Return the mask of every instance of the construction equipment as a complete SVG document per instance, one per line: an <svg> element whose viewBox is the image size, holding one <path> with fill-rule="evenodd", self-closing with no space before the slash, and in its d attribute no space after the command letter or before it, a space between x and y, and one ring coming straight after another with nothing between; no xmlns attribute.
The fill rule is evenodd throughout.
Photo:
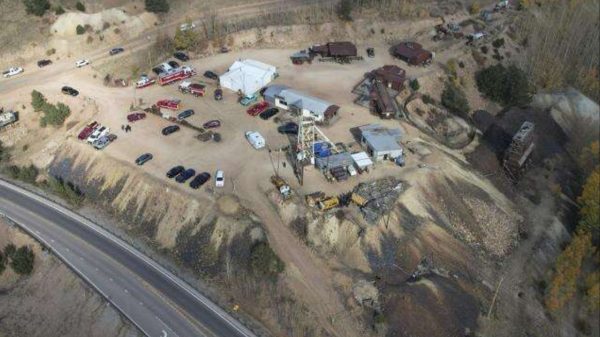
<svg viewBox="0 0 600 337"><path fill-rule="evenodd" d="M319 202L319 209L324 212L339 206L340 202L339 198L337 197L328 197Z"/></svg>
<svg viewBox="0 0 600 337"><path fill-rule="evenodd" d="M351 195L351 199L357 206L361 207L366 205L368 201L368 200L359 194L357 193L352 193Z"/></svg>
<svg viewBox="0 0 600 337"><path fill-rule="evenodd" d="M320 202L325 199L325 193L323 192L319 191L307 195L305 196L305 200L306 202L309 207L316 207L319 203Z"/></svg>
<svg viewBox="0 0 600 337"><path fill-rule="evenodd" d="M273 175L272 177L271 175L271 181L276 187L279 191L285 201L291 197L291 189L290 187L284 179L277 175Z"/></svg>

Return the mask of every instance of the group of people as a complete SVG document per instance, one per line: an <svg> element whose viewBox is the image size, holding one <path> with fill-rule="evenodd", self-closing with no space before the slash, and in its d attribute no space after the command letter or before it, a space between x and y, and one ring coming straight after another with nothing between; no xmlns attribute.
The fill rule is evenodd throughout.
<svg viewBox="0 0 600 337"><path fill-rule="evenodd" d="M130 125L128 124L124 125L121 125L121 130L125 131L126 133L131 131L132 129Z"/></svg>

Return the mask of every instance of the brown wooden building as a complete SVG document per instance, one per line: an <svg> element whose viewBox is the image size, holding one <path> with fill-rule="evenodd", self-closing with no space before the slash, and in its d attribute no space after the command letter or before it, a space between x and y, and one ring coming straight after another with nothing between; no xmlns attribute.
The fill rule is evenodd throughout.
<svg viewBox="0 0 600 337"><path fill-rule="evenodd" d="M430 51L423 49L422 45L418 43L414 42L402 42L392 47L391 52L393 56L398 58L406 62L411 65L425 65L431 62L433 55Z"/></svg>

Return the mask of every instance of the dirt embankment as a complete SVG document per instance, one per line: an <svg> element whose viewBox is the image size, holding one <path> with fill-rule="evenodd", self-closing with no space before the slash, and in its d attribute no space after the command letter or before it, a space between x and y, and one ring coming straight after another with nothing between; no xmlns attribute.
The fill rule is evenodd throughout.
<svg viewBox="0 0 600 337"><path fill-rule="evenodd" d="M104 336L127 337L140 337L144 335L110 306L92 289L55 257L42 250L40 245L30 237L9 224L7 220L0 218L0 250L10 243L20 246L29 245L35 253L35 265L32 274L28 276L17 276L9 266L0 276L0 336L5 337L27 336L34 337L77 337L84 336L97 337Z"/></svg>
<svg viewBox="0 0 600 337"><path fill-rule="evenodd" d="M181 267L182 275L212 296L226 308L238 305L242 311L264 323L272 333L278 336L300 336L308 331L311 336L327 336L323 326L313 322L322 320L304 299L297 297L285 280L288 273L294 273L293 268L288 268L279 280L267 274L259 274L253 269L253 249L259 243L268 241L262 221L235 196L210 192L191 196L187 186L168 187L139 170L132 170L130 165L113 159L96 156L96 152L83 145L72 143L64 146L50 166L49 173L53 176L62 178L78 187L93 204L119 221L113 229L122 233L150 249L153 254L160 252L162 261ZM204 281L210 281L211 289L206 288Z"/></svg>

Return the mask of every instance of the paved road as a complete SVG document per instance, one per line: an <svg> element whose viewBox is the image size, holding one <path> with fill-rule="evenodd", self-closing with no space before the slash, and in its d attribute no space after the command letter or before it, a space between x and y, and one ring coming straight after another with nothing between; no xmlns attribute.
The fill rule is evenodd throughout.
<svg viewBox="0 0 600 337"><path fill-rule="evenodd" d="M148 30L136 37L122 42L119 46L125 48L125 53L110 56L108 51L112 48L99 48L93 51L70 58L65 58L43 68L39 68L33 63L25 65L11 65L24 67L25 71L21 74L10 78L0 77L0 93L12 91L32 84L49 81L54 77L68 73L83 70L75 67L76 60L83 59L89 60L92 68L109 59L118 59L136 51L145 49L154 44L158 35L165 34L173 36L178 26L186 20L179 20L169 22ZM247 18L270 12L288 11L318 3L329 3L337 0L264 0L241 5L219 8L215 13L220 21L232 18ZM191 20L200 30L203 20L211 20L210 13L206 16L202 16ZM44 55L40 55L39 60L47 57Z"/></svg>
<svg viewBox="0 0 600 337"><path fill-rule="evenodd" d="M9 218L42 242L115 306L148 336L165 337L256 337L248 329L213 303L166 270L127 244L91 222L64 208L39 196L0 180L0 213Z"/></svg>

